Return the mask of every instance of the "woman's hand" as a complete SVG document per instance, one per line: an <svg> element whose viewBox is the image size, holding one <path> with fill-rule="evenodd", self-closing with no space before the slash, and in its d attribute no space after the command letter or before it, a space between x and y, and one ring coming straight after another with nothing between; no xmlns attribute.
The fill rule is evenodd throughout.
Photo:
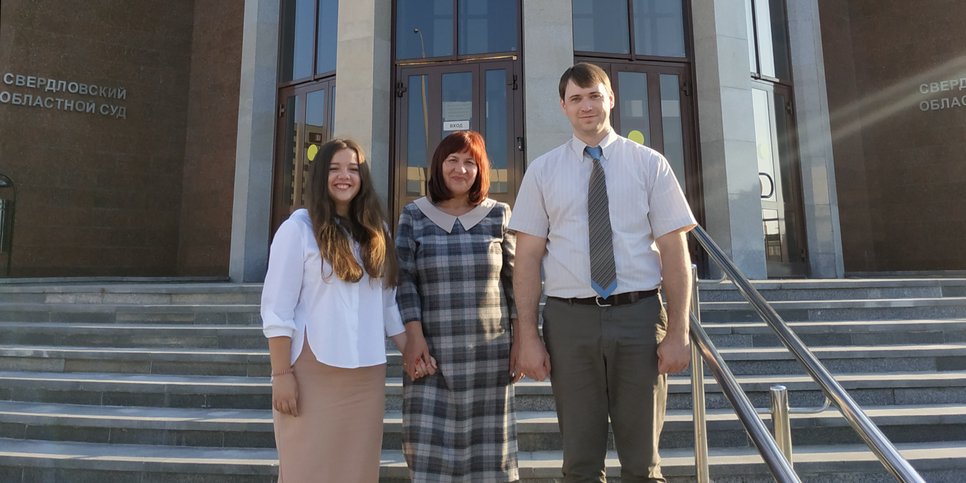
<svg viewBox="0 0 966 483"><path fill-rule="evenodd" d="M272 406L278 412L296 417L298 416L298 408L297 404L298 396L298 384L296 376L294 372L288 372L272 377Z"/></svg>
<svg viewBox="0 0 966 483"><path fill-rule="evenodd" d="M417 321L410 321L406 326L406 343L403 352L403 368L407 375L413 380L430 375L435 374L437 369L436 360L430 355L428 345L422 332L421 322Z"/></svg>

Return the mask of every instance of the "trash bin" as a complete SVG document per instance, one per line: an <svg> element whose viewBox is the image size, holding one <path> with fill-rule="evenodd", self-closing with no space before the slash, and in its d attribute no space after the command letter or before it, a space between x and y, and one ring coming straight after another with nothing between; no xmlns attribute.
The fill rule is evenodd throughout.
<svg viewBox="0 0 966 483"><path fill-rule="evenodd" d="M9 276L11 268L13 239L14 220L16 196L16 189L13 180L4 174L0 174L0 262L5 268L4 276Z"/></svg>

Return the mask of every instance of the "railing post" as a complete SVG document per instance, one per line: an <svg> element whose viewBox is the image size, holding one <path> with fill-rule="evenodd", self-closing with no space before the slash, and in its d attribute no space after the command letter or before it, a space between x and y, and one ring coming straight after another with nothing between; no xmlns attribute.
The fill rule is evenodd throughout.
<svg viewBox="0 0 966 483"><path fill-rule="evenodd" d="M695 458L696 482L701 483L710 483L706 420L706 407L704 385L703 361L697 344L691 344L691 371ZM691 312L700 324L700 313L697 269L697 265L692 264L691 270L692 278Z"/></svg>
<svg viewBox="0 0 966 483"><path fill-rule="evenodd" d="M777 444L788 461L789 465L793 465L792 454L792 442L789 412L788 393L786 387L782 385L775 385L770 388L772 421L774 429L774 436Z"/></svg>

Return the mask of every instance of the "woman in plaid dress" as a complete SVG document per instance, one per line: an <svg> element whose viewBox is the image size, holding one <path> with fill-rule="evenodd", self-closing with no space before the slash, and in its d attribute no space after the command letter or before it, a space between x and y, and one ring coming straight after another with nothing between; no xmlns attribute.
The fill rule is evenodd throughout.
<svg viewBox="0 0 966 483"><path fill-rule="evenodd" d="M505 482L518 480L516 429L513 408L513 390L509 373L510 319L515 317L511 279L515 237L506 230L510 217L509 206L486 197L489 186L489 163L482 137L474 131L459 131L444 138L433 155L428 183L430 195L407 205L401 213L396 240L401 272L396 299L406 326L407 342L403 355L405 371L403 394L403 450L414 482ZM435 369L434 374L426 375L426 368Z"/></svg>

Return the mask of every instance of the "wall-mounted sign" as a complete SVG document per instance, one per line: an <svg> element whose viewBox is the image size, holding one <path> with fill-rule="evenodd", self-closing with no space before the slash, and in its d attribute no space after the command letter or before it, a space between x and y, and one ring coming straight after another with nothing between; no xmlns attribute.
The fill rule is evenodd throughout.
<svg viewBox="0 0 966 483"><path fill-rule="evenodd" d="M127 91L125 87L115 87L50 78L45 76L27 75L5 72L2 77L2 83L19 90L27 90L27 92L11 91L0 89L0 104L10 104L16 106L100 115L117 119L126 119L126 107L115 103L126 100ZM107 103L101 100L108 99Z"/></svg>
<svg viewBox="0 0 966 483"><path fill-rule="evenodd" d="M920 94L925 95L933 95L938 94L943 97L934 98L920 101L919 106L920 110L924 112L943 110L953 108L961 108L966 106L966 95L962 95L962 91L966 89L966 77L956 79L952 79L920 84L918 89ZM952 92L952 95L946 94L941 94L945 92Z"/></svg>
<svg viewBox="0 0 966 483"><path fill-rule="evenodd" d="M443 121L443 130L444 132L464 130L470 130L470 120L462 120L460 121Z"/></svg>

